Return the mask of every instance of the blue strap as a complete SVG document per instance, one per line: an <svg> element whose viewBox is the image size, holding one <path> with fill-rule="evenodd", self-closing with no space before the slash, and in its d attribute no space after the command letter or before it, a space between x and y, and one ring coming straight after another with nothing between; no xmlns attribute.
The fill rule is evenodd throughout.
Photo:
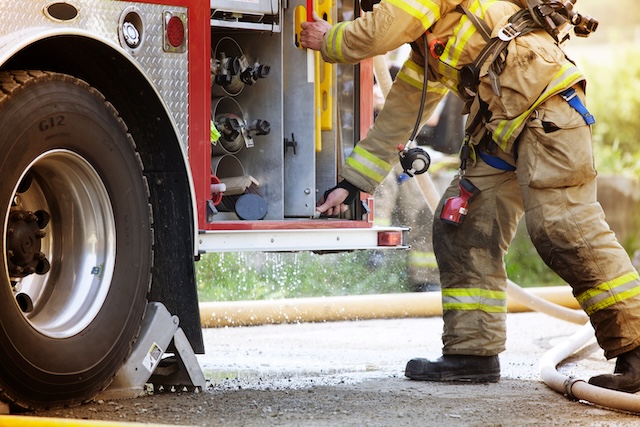
<svg viewBox="0 0 640 427"><path fill-rule="evenodd" d="M560 93L560 94L569 104L572 107L582 116L584 120L587 125L592 125L595 123L595 119L593 115L589 113L586 107L578 96L576 90L573 88L569 88Z"/></svg>
<svg viewBox="0 0 640 427"><path fill-rule="evenodd" d="M482 151L478 150L479 155L484 162L490 166L500 170L509 171L515 171L517 168L506 161L498 157L490 155Z"/></svg>

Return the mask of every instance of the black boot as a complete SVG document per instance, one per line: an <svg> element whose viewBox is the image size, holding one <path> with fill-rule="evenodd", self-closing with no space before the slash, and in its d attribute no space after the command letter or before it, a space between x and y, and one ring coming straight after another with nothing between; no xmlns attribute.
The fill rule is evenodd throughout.
<svg viewBox="0 0 640 427"><path fill-rule="evenodd" d="M443 355L439 359L432 361L420 358L410 360L406 365L405 376L413 380L430 381L449 381L486 382L498 382L500 378L500 366L498 356L447 355Z"/></svg>
<svg viewBox="0 0 640 427"><path fill-rule="evenodd" d="M596 386L630 393L635 393L640 391L640 347L622 354L617 357L614 374L607 374L595 376L589 379L588 383Z"/></svg>

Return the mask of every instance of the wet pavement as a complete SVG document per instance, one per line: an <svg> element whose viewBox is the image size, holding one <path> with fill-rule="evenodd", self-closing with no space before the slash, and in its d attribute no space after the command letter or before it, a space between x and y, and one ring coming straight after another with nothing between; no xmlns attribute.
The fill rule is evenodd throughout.
<svg viewBox="0 0 640 427"><path fill-rule="evenodd" d="M211 328L203 330L207 354L197 356L206 376L213 388L237 387L261 389L295 388L313 385L329 385L375 378L402 377L406 362L413 357L437 358L440 354L441 344L442 320L438 317L393 319L286 324L242 327ZM539 380L539 361L543 354L578 330L580 326L539 313L509 313L507 323L508 332L507 349L500 357L503 379ZM605 360L599 347L592 343L565 362L559 369L561 373L587 379L594 374L613 371L613 364Z"/></svg>
<svg viewBox="0 0 640 427"><path fill-rule="evenodd" d="M155 393L135 399L93 402L80 407L36 413L41 417L72 418L213 427L299 427L369 426L378 427L443 427L498 426L503 427L584 425L603 427L621 427L638 424L638 415L604 408L585 402L572 401L546 386L539 378L538 362L546 351L563 342L582 327L539 313L508 314L508 349L501 355L502 377L500 383L482 384L425 382L407 380L403 375L404 366L410 358L418 356L434 358L440 355L442 322L440 317L283 324L276 325L212 328L203 330L207 354L197 356L208 381L207 389L197 393L183 392ZM613 363L605 361L598 346L589 344L559 367L561 373L585 379L597 373L613 371Z"/></svg>

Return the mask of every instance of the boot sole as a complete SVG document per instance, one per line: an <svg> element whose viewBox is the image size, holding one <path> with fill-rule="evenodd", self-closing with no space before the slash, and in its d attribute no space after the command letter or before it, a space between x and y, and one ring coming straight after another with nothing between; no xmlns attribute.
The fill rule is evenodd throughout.
<svg viewBox="0 0 640 427"><path fill-rule="evenodd" d="M500 373L491 372L491 373L484 372L480 373L465 373L443 372L437 374L431 373L430 374L405 372L405 376L412 380L422 381L453 382L491 383L500 382Z"/></svg>

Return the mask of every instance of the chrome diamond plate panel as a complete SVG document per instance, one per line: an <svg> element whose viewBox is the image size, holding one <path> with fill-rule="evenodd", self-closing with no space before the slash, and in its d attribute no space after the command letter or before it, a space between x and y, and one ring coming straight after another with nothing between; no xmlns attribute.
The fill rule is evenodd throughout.
<svg viewBox="0 0 640 427"><path fill-rule="evenodd" d="M87 32L89 36L106 40L120 47L118 28L122 13L135 7L142 19L144 29L143 44L134 51L122 49L123 53L134 60L154 85L165 103L173 119L185 148L188 142L188 49L183 53L168 53L163 50L163 12L169 11L175 14L182 14L186 17L187 8L111 0L74 0L68 1L79 10L78 16L72 20L63 22L52 19L44 13L45 8L53 0L0 0L0 15L2 22L0 29L0 53L20 39L20 34L37 34L50 35L54 33L63 34L80 31ZM188 21L186 27L188 32Z"/></svg>

